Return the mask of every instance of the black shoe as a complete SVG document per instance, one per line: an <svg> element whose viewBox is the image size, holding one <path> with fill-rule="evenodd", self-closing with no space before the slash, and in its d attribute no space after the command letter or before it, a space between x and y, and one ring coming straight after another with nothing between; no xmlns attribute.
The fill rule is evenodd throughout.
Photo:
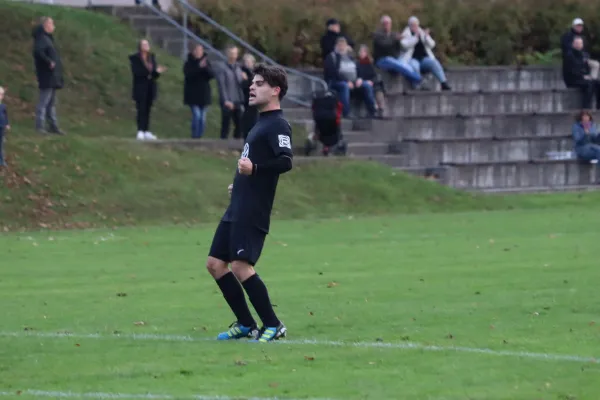
<svg viewBox="0 0 600 400"><path fill-rule="evenodd" d="M287 329L283 323L281 323L276 327L264 327L260 330L258 338L254 340L249 340L252 342L267 342L271 341L278 340L287 336Z"/></svg>
<svg viewBox="0 0 600 400"><path fill-rule="evenodd" d="M441 82L441 87L443 91L450 91L452 90L450 86L449 86L447 82L443 82L442 84Z"/></svg>

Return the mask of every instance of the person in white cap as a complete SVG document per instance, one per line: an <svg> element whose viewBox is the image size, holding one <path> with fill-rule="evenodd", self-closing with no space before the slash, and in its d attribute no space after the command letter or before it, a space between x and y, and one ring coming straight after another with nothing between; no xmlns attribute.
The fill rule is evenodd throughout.
<svg viewBox="0 0 600 400"><path fill-rule="evenodd" d="M589 49L588 43L583 36L584 25L584 21L580 18L575 18L572 22L571 29L562 35L561 40L561 46L563 61L566 55L570 52L573 46L573 42L576 37L581 37L583 40L583 49ZM587 62L590 68L590 76L594 79L598 79L600 68L600 63L596 60L588 59ZM564 61L563 62L563 71L564 69Z"/></svg>
<svg viewBox="0 0 600 400"><path fill-rule="evenodd" d="M429 29L425 29L421 28L417 17L413 16L408 19L408 25L401 34L402 36L401 44L404 50L401 60L411 65L416 74L424 72L430 72L441 82L442 90L450 90L442 65L437 59L432 51L435 46L435 42L431 36Z"/></svg>

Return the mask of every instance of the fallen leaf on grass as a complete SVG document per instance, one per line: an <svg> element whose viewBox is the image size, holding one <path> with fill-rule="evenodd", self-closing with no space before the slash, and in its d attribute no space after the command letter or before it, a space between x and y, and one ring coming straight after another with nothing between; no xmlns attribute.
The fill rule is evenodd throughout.
<svg viewBox="0 0 600 400"><path fill-rule="evenodd" d="M304 356L304 359L308 361L314 361L315 359L314 357L310 356Z"/></svg>
<svg viewBox="0 0 600 400"><path fill-rule="evenodd" d="M246 362L242 360L236 360L235 363L235 365L239 366L243 366L247 365L247 362Z"/></svg>
<svg viewBox="0 0 600 400"><path fill-rule="evenodd" d="M80 344L78 343L75 344L76 347L80 347Z"/></svg>
<svg viewBox="0 0 600 400"><path fill-rule="evenodd" d="M274 382L273 383L269 383L269 387L273 388L277 388L279 385L278 383Z"/></svg>
<svg viewBox="0 0 600 400"><path fill-rule="evenodd" d="M333 288L332 287L338 286L338 283L334 281L327 284L328 289L329 288Z"/></svg>
<svg viewBox="0 0 600 400"><path fill-rule="evenodd" d="M133 323L135 324L133 325L139 326L143 326L147 324L143 321L137 321Z"/></svg>

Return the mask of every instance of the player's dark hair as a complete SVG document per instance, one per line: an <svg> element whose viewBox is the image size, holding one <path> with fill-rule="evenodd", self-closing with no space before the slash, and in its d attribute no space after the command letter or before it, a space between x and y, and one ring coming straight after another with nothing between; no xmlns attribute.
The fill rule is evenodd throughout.
<svg viewBox="0 0 600 400"><path fill-rule="evenodd" d="M253 74L262 76L265 81L272 87L280 87L279 100L283 99L288 89L287 75L285 71L281 68L277 66L272 66L263 64L259 64L253 69Z"/></svg>

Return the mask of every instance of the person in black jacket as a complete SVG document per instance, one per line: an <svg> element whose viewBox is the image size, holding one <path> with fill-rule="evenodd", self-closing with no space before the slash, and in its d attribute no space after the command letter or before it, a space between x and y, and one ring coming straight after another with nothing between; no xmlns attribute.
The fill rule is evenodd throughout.
<svg viewBox="0 0 600 400"><path fill-rule="evenodd" d="M354 42L346 35L341 33L341 28L340 23L336 18L332 18L326 21L327 30L323 36L321 37L320 44L323 63L325 62L327 56L335 50L336 42L339 37L344 37L346 40L351 50L354 46Z"/></svg>
<svg viewBox="0 0 600 400"><path fill-rule="evenodd" d="M589 48L588 44L584 38L584 21L580 18L575 18L572 23L571 29L565 33L561 37L561 48L563 60L563 70L566 55L567 55L572 47L573 40L578 36L583 39L583 44L584 48ZM590 74L593 79L598 79L599 75L600 67L600 63L596 60L588 59L587 63L590 67Z"/></svg>
<svg viewBox="0 0 600 400"><path fill-rule="evenodd" d="M157 64L155 55L150 50L150 46L148 41L144 39L139 42L138 50L139 51L129 56L130 66L132 74L132 99L135 101L137 113L137 139L142 140L149 139L153 140L157 138L149 130L149 124L152 105L156 98L158 89L156 80L166 71L166 68Z"/></svg>
<svg viewBox="0 0 600 400"><path fill-rule="evenodd" d="M359 50L357 66L357 76L363 81L362 85L370 86L375 94L375 98L376 102L375 106L377 112L380 117L384 117L385 107L385 99L383 82L375 69L372 57L370 55L368 46L364 44L360 46Z"/></svg>
<svg viewBox="0 0 600 400"><path fill-rule="evenodd" d="M205 131L206 119L206 112L208 107L212 102L210 80L214 78L213 70L202 45L197 44L192 52L190 52L183 68L184 76L184 104L190 107L192 114L191 133L191 137L195 139L202 137Z"/></svg>
<svg viewBox="0 0 600 400"><path fill-rule="evenodd" d="M44 134L48 132L55 134L65 134L58 126L56 111L56 91L64 87L62 62L52 34L55 30L55 25L53 19L49 17L41 17L41 23L34 28L32 35L34 39L33 54L35 68L39 91L39 100L36 107L35 120L36 129L39 133ZM50 128L46 131L46 120Z"/></svg>
<svg viewBox="0 0 600 400"><path fill-rule="evenodd" d="M590 68L588 63L589 55L583 51L583 41L581 37L576 37L573 41L571 50L565 56L563 72L563 76L565 84L568 88L577 88L581 90L583 95L582 108L590 109L594 95L596 95L596 105L600 110L600 94L598 81L594 80L590 75Z"/></svg>
<svg viewBox="0 0 600 400"><path fill-rule="evenodd" d="M249 132L256 123L258 116L258 111L255 106L251 106L249 103L249 89L252 83L253 77L254 76L253 71L255 64L255 57L251 54L247 53L243 56L241 68L243 72L244 81L242 82L242 86L245 101L244 106L245 110L241 120L243 138L246 139Z"/></svg>

